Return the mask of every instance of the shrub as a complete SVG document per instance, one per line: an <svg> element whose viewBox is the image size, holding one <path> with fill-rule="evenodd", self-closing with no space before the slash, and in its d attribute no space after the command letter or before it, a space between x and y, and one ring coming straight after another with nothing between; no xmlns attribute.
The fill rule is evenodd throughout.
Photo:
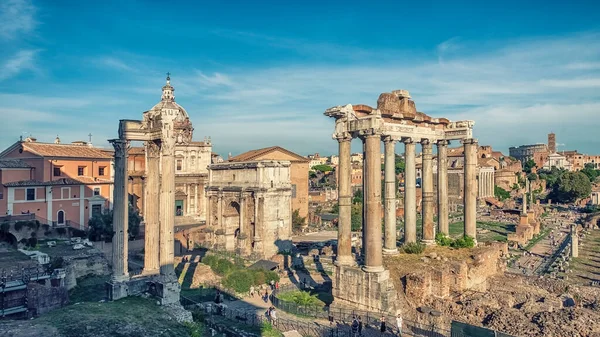
<svg viewBox="0 0 600 337"><path fill-rule="evenodd" d="M42 227L45 231L49 231L50 227L48 224L43 224Z"/></svg>
<svg viewBox="0 0 600 337"><path fill-rule="evenodd" d="M452 238L451 238L446 235L442 233L438 232L436 235L435 240L438 246L449 246L451 245L453 241Z"/></svg>
<svg viewBox="0 0 600 337"><path fill-rule="evenodd" d="M221 276L225 276L231 272L234 268L234 267L233 263L226 259L219 259L215 267L210 266L214 271L217 274Z"/></svg>
<svg viewBox="0 0 600 337"><path fill-rule="evenodd" d="M253 284L256 285L266 284L267 282L267 280L265 274L262 270L253 270L251 271L253 280Z"/></svg>
<svg viewBox="0 0 600 337"><path fill-rule="evenodd" d="M57 234L59 234L61 236L66 234L66 229L64 228L57 228L56 230Z"/></svg>
<svg viewBox="0 0 600 337"><path fill-rule="evenodd" d="M87 237L87 233L83 230L75 229L73 229L72 234L73 237L78 237L83 238Z"/></svg>
<svg viewBox="0 0 600 337"><path fill-rule="evenodd" d="M276 295L279 299L285 302L291 302L303 306L323 306L325 303L319 300L316 294L311 294L310 292L297 290L295 291L286 292Z"/></svg>
<svg viewBox="0 0 600 337"><path fill-rule="evenodd" d="M22 244L27 245L28 241L28 239L24 238L22 238L19 242Z"/></svg>
<svg viewBox="0 0 600 337"><path fill-rule="evenodd" d="M252 276L248 271L244 270L237 270L232 272L223 279L223 283L225 286L234 290L238 293L243 293L248 292L253 284L253 280Z"/></svg>
<svg viewBox="0 0 600 337"><path fill-rule="evenodd" d="M53 233L52 232L48 230L49 231L45 231L44 234L45 236L49 236Z"/></svg>
<svg viewBox="0 0 600 337"><path fill-rule="evenodd" d="M26 221L24 225L28 227L29 229L34 230L38 230L40 226L40 222L37 220L33 220L29 221Z"/></svg>
<svg viewBox="0 0 600 337"><path fill-rule="evenodd" d="M452 242L451 247L456 248L472 248L475 246L475 242L473 238L468 236L464 236L466 237L459 238L455 240Z"/></svg>
<svg viewBox="0 0 600 337"><path fill-rule="evenodd" d="M0 231L3 232L9 232L10 228L10 223L8 222L3 222L0 226Z"/></svg>
<svg viewBox="0 0 600 337"><path fill-rule="evenodd" d="M270 281L279 282L280 278L278 274L276 272L272 271L266 271L265 273L264 271L265 277L265 283L270 283Z"/></svg>
<svg viewBox="0 0 600 337"><path fill-rule="evenodd" d="M23 221L17 221L16 223L15 221L14 227L15 231L19 231L25 226L27 222Z"/></svg>
<svg viewBox="0 0 600 337"><path fill-rule="evenodd" d="M215 256L213 255L210 255L203 257L201 262L209 266L213 269L216 267L218 260L219 259Z"/></svg>
<svg viewBox="0 0 600 337"><path fill-rule="evenodd" d="M32 237L30 238L29 238L28 242L28 246L33 247L35 247L36 246L38 241L37 242L37 238L33 237Z"/></svg>
<svg viewBox="0 0 600 337"><path fill-rule="evenodd" d="M424 252L426 246L424 244L420 243L407 243L402 246L403 249L405 253L410 254L420 254Z"/></svg>

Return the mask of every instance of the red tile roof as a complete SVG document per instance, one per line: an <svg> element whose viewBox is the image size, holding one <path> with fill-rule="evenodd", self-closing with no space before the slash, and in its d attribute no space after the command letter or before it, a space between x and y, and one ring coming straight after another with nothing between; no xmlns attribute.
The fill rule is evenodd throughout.
<svg viewBox="0 0 600 337"><path fill-rule="evenodd" d="M249 151L236 156L226 160L230 162L234 162L253 161L262 156L275 151L280 151L291 156L296 159L290 161L299 162L309 162L309 159L306 158L283 148L278 146L269 147L255 150Z"/></svg>
<svg viewBox="0 0 600 337"><path fill-rule="evenodd" d="M0 169L3 168L31 168L31 166L19 159L0 159Z"/></svg>
<svg viewBox="0 0 600 337"><path fill-rule="evenodd" d="M55 144L31 142L21 142L24 149L41 156L46 157L60 157L83 158L106 159L111 159L113 156L108 152L102 149L82 145L60 144Z"/></svg>
<svg viewBox="0 0 600 337"><path fill-rule="evenodd" d="M28 180L13 182L5 183L4 186L9 187L17 187L40 186L53 186L64 185L101 184L112 183L112 181L103 179L92 178L88 177L78 177L77 179L69 178L61 178L56 180L43 182L36 180Z"/></svg>

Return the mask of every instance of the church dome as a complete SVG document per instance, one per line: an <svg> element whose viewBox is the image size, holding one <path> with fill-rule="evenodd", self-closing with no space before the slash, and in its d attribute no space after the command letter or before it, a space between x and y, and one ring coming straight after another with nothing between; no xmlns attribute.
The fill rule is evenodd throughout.
<svg viewBox="0 0 600 337"><path fill-rule="evenodd" d="M170 81L170 74L168 74L166 84L162 89L162 94L161 101L148 111L148 114L153 117L158 116L162 116L164 112L171 111L175 111L175 115L173 119L177 121L184 121L189 118L187 111L181 106L175 102L175 98L174 93L175 89L171 86Z"/></svg>

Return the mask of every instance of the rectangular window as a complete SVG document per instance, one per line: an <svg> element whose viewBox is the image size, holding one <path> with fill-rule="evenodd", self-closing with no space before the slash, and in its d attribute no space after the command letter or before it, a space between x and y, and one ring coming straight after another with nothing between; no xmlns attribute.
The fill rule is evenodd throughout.
<svg viewBox="0 0 600 337"><path fill-rule="evenodd" d="M65 187L61 188L61 199L69 199L70 197L70 187Z"/></svg>
<svg viewBox="0 0 600 337"><path fill-rule="evenodd" d="M3 198L3 191L1 187L0 188L0 200L4 199Z"/></svg>
<svg viewBox="0 0 600 337"><path fill-rule="evenodd" d="M30 201L35 200L35 188L28 188L26 191L26 200Z"/></svg>
<svg viewBox="0 0 600 337"><path fill-rule="evenodd" d="M100 216L102 212L102 205L92 205L92 217L95 216Z"/></svg>
<svg viewBox="0 0 600 337"><path fill-rule="evenodd" d="M54 167L53 170L53 176L61 176L61 167Z"/></svg>
<svg viewBox="0 0 600 337"><path fill-rule="evenodd" d="M101 191L100 187L95 187L93 191L93 195L96 196L100 195L100 189Z"/></svg>
<svg viewBox="0 0 600 337"><path fill-rule="evenodd" d="M79 166L78 169L78 176L84 176L85 174L85 166Z"/></svg>
<svg viewBox="0 0 600 337"><path fill-rule="evenodd" d="M100 176L104 176L105 174L105 167L101 166L103 167L99 167L99 169L98 173Z"/></svg>
<svg viewBox="0 0 600 337"><path fill-rule="evenodd" d="M292 198L296 198L296 184L292 184Z"/></svg>
<svg viewBox="0 0 600 337"><path fill-rule="evenodd" d="M182 160L177 160L176 165L176 169L177 171L181 171L182 169Z"/></svg>

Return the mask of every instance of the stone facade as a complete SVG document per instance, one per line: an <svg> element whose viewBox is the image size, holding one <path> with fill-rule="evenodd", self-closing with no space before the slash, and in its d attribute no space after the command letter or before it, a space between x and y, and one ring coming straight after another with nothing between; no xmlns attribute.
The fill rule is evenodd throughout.
<svg viewBox="0 0 600 337"><path fill-rule="evenodd" d="M534 158L534 153L541 152L548 152L548 146L545 144L535 144L531 145L523 145L516 147L509 147L509 155L514 158L524 163L528 160Z"/></svg>
<svg viewBox="0 0 600 337"><path fill-rule="evenodd" d="M208 239L210 244L217 248L232 251L236 251L245 256L252 255L259 258L270 258L279 251L291 249L292 213L292 186L290 178L290 169L291 163L287 161L254 161L250 162L225 162L211 165L209 173L209 185L207 189L208 207L208 230L211 234Z"/></svg>

